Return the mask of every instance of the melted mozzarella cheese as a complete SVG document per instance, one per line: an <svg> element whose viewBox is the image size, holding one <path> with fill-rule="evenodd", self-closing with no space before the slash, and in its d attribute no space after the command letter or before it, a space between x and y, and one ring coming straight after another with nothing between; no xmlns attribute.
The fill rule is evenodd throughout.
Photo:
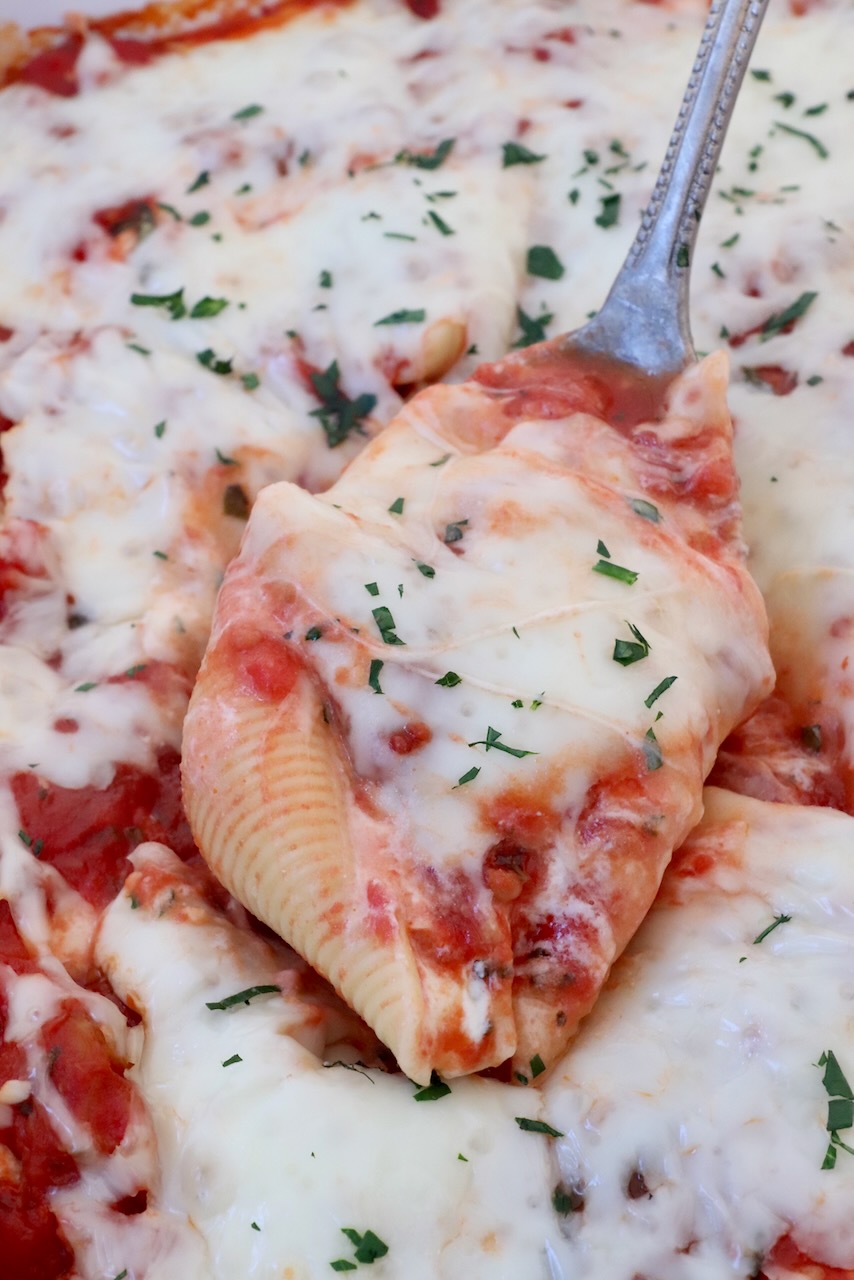
<svg viewBox="0 0 854 1280"><path fill-rule="evenodd" d="M203 909L188 919L177 911L135 909L124 894L108 909L100 935L98 953L116 988L144 1011L147 1035L142 1055L132 1073L150 1107L159 1138L163 1204L185 1211L209 1244L211 1280L289 1275L298 1280L329 1274L330 1263L353 1252L341 1229L372 1230L388 1245L388 1257L374 1266L376 1276L434 1280L469 1275L548 1277L547 1248L558 1246L558 1229L550 1207L551 1180L546 1140L518 1128L514 1116L539 1117L541 1098L477 1078L455 1083L451 1094L432 1102L414 1102L414 1087L403 1077L324 1064L292 1037L300 1006L286 998L267 996L222 1012L206 1006L249 986L276 980L271 961L243 959L240 933ZM138 866L170 869L170 855L156 846L143 846L134 857Z"/></svg>
<svg viewBox="0 0 854 1280"><path fill-rule="evenodd" d="M569 1276L626 1280L638 1274L692 1280L751 1275L769 1248L789 1230L804 1253L833 1266L854 1266L854 1224L849 1213L854 1186L854 1158L841 1151L834 1170L821 1168L828 1144L828 1099L816 1059L830 1049L851 1079L854 1072L854 987L849 974L854 935L854 877L851 860L853 819L828 811L775 806L710 789L704 819L666 875L661 897L613 974L608 989L545 1091L548 1117L566 1136L558 1145L563 1182L583 1195L584 1208L565 1219ZM647 1191L628 1191L632 1175L641 1174ZM760 932L787 915L760 943Z"/></svg>
<svg viewBox="0 0 854 1280"><path fill-rule="evenodd" d="M431 23L411 20L396 0L367 0L331 17L325 11L251 39L180 52L131 71L96 36L80 59L82 92L62 99L24 85L0 93L0 323L16 331L0 344L0 411L19 425L3 434L8 515L37 520L48 530L55 567L49 591L4 618L0 659L0 746L6 771L38 763L39 770L61 785L104 785L113 762L137 761L143 768L157 742L176 740L176 709L142 704L128 685L75 694L75 687L154 658L183 661L203 644L219 573L228 555L193 507L217 455L237 458L236 478L252 497L263 482L297 478L315 487L331 481L354 449L327 450L298 354L319 370L337 360L349 396L378 396L369 432L400 406L391 380L417 372L432 319L448 316L464 325L481 359L498 357L516 339L518 302L549 334L577 326L599 304L628 245L662 153L705 7L692 3L652 6L588 0L568 8L545 1L447 0ZM653 991L643 1008L621 988L578 1051L591 1097L598 1088L598 1054L621 1123L584 1121L576 1134L585 1161L600 1169L575 1241L557 1240L542 1211L544 1157L535 1134L505 1156L488 1128L480 1138L482 1160L455 1164L453 1134L437 1137L403 1087L383 1079L348 1167L333 1156L342 1133L322 1124L328 1158L324 1175L347 1194L341 1210L296 1159L313 1136L306 1111L333 1096L313 1063L300 1087L304 1111L283 1101L289 1080L278 1079L266 1102L240 1089L225 1134L193 1096L194 1080L168 1048L190 1042L203 1096L220 1104L223 1077L201 1053L211 1042L173 1001L173 965L190 989L208 958L186 941L187 927L149 944L123 904L128 970L144 974L153 1013L140 1072L167 1156L168 1207L153 1238L139 1216L117 1240L96 1195L62 1193L82 1275L208 1278L219 1265L182 1216L200 1197L170 1132L192 1132L214 1182L237 1156L256 1204L269 1205L273 1169L302 1210L288 1210L318 1275L347 1250L341 1224L379 1228L381 1207L353 1172L378 1140L386 1142L377 1184L392 1207L401 1151L426 1149L424 1182L408 1164L411 1191L402 1211L414 1241L443 1240L446 1275L615 1275L629 1257L674 1237L657 1187L653 1201L626 1205L620 1188L627 1161L667 1151L677 1174L667 1196L703 1244L655 1273L676 1278L744 1273L775 1224L802 1220L803 1205L838 1239L838 1265L854 1266L838 1197L852 1195L847 1157L818 1174L824 1101L807 1066L824 1046L843 1050L845 993L838 980L848 918L832 908L847 873L841 853L804 919L837 928L844 942L804 943L805 936L777 929L762 963L778 958L776 949L802 939L785 983L756 979L751 919L733 923L738 898L714 897L715 912L658 915L649 935L655 988L672 993L664 1009ZM752 564L778 633L793 615L809 645L849 614L854 170L847 164L852 12L847 2L826 3L795 19L782 4L771 9L726 145L692 269L698 347L711 347L781 311L808 289L819 295L794 332L735 348L733 402ZM38 866L20 840L11 800L4 793L0 895L10 898L22 933L42 946L50 933L44 886L59 878ZM784 849L793 880L849 828L828 817L748 806L750 827L769 831L763 886ZM275 1234L261 1247L240 1199L240 1219L204 1208L201 1229L245 1275L254 1246L260 1275L280 1262ZM150 195L179 214L160 210L156 229L126 256L93 226L96 211ZM496 1086L455 1086L454 1120L475 1151L480 1110L505 1122ZM130 293L184 291L188 304L224 296L230 305L215 318L171 321L162 309L133 306ZM660 1135L679 1136L694 1070L715 1101L693 1124L705 1144L694 1161ZM367 1082L338 1071L349 1105L332 1107L349 1141L366 1104ZM782 364L801 382L788 398L775 398L741 371ZM372 162L458 140L437 171ZM797 1042L740 1040L742 995L758 1026L777 1033L788 1013ZM565 268L559 280L526 274L526 249L553 245ZM375 1274L419 1275L417 1249L394 1235L399 1253L375 1264ZM575 1085L555 1077L552 1120L576 1123ZM697 1027L696 1003L718 1015L738 982L718 1043ZM245 1111L267 1154L259 1176L247 1152L238 1117ZM501 169L501 144L519 139L542 161ZM686 1034L664 1075L654 1065L683 1013ZM744 1241L726 1255L715 1211L731 1216ZM643 1069L651 1097L628 1099L627 1061ZM268 1030L264 1042L277 1063L306 1059ZM425 309L426 322L375 327L397 309ZM756 909L785 910L788 890L756 892ZM90 623L69 632L67 594L83 602ZM660 934L680 939L680 953L655 969ZM236 374L218 376L197 363L210 347ZM75 715L78 741L48 731L54 717ZM170 1111L170 1075L177 1071L186 1131ZM294 1124L297 1155L263 1122ZM472 1212L463 1229L447 1214L462 1197ZM751 963L723 954L734 930ZM820 968L819 979L798 987L792 969ZM561 1150L567 1180L578 1168L568 1142ZM232 114L257 101L263 112L240 122ZM830 659L837 668L849 657L844 635ZM615 1008L636 1030L621 1042ZM261 386L247 390L236 375L256 372ZM776 122L810 133L830 155ZM792 668L809 658L808 645L793 648ZM453 376L463 377L478 356L461 360Z"/></svg>

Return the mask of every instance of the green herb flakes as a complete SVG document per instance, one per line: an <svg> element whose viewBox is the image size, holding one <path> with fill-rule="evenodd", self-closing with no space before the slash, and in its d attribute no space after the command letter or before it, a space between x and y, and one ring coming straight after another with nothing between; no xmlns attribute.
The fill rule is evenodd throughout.
<svg viewBox="0 0 854 1280"><path fill-rule="evenodd" d="M212 1002L206 1002L206 1008L215 1011L223 1011L241 1004L249 1005L250 1001L261 995L271 993L279 993L281 989L278 985L266 984L259 984L236 993L221 1000Z"/></svg>
<svg viewBox="0 0 854 1280"><path fill-rule="evenodd" d="M616 639L612 656L613 660L623 666L631 665L646 658L650 651L650 645L638 629L632 623L626 623L635 640L629 641L621 639Z"/></svg>
<svg viewBox="0 0 854 1280"><path fill-rule="evenodd" d="M600 212L594 219L595 224L601 228L606 229L618 224L621 204L621 194L613 193L600 198L601 207Z"/></svg>
<svg viewBox="0 0 854 1280"><path fill-rule="evenodd" d="M593 566L593 572L622 582L628 585L633 585L639 576L638 572L629 569L614 563L608 558L597 561Z"/></svg>
<svg viewBox="0 0 854 1280"><path fill-rule="evenodd" d="M229 304L229 300L224 298L215 298L206 296L195 303L190 312L190 318L207 318L215 316L221 313Z"/></svg>
<svg viewBox="0 0 854 1280"><path fill-rule="evenodd" d="M394 619L389 609L383 605L372 610L372 615L380 632L383 642L388 645L404 645L403 641L396 635Z"/></svg>
<svg viewBox="0 0 854 1280"><path fill-rule="evenodd" d="M374 327L389 325L395 325L409 323L422 323L426 318L426 313L424 309L417 309L413 310L401 309L387 315L374 323Z"/></svg>
<svg viewBox="0 0 854 1280"><path fill-rule="evenodd" d="M529 165L539 163L546 159L545 155L535 153L520 143L510 141L503 144L502 168L506 168L518 165Z"/></svg>
<svg viewBox="0 0 854 1280"><path fill-rule="evenodd" d="M480 772L480 767L473 767L460 777L453 789L463 786L476 779Z"/></svg>
<svg viewBox="0 0 854 1280"><path fill-rule="evenodd" d="M442 1081L434 1070L431 1077L431 1081L429 1086L421 1087L414 1095L414 1101L419 1102L435 1101L451 1094L452 1090L446 1083Z"/></svg>
<svg viewBox="0 0 854 1280"><path fill-rule="evenodd" d="M372 659L370 663L370 668L368 682L369 687L373 690L375 694L383 694L383 690L380 685L379 681L379 677L384 664L383 660L377 659Z"/></svg>
<svg viewBox="0 0 854 1280"><path fill-rule="evenodd" d="M461 683L461 678L455 671L448 671L440 678L434 682L438 686L447 688L451 688L455 687Z"/></svg>
<svg viewBox="0 0 854 1280"><path fill-rule="evenodd" d="M183 287L172 293L163 295L132 293L130 299L131 304L140 307L157 307L168 311L172 320L177 320L186 315L186 308L183 298Z"/></svg>
<svg viewBox="0 0 854 1280"><path fill-rule="evenodd" d="M806 131L791 126L783 122L778 121L774 121L774 127L788 134L800 138L809 144L820 158L825 159L829 157L829 151L819 139L814 135Z"/></svg>
<svg viewBox="0 0 854 1280"><path fill-rule="evenodd" d="M438 231L444 236L451 236L455 234L454 229L437 213L433 210L427 210L427 217L433 224Z"/></svg>
<svg viewBox="0 0 854 1280"><path fill-rule="evenodd" d="M376 396L365 392L352 400L340 389L340 374L337 361L333 361L324 372L310 374L314 391L321 403L321 407L311 411L310 416L318 418L326 435L328 447L333 448L341 444L352 431L360 431L362 422L372 411L376 404Z"/></svg>
<svg viewBox="0 0 854 1280"><path fill-rule="evenodd" d="M653 690L648 697L644 700L644 704L647 708L651 708L658 698L670 688L677 679L677 676L668 676L663 679Z"/></svg>
<svg viewBox="0 0 854 1280"><path fill-rule="evenodd" d="M554 318L552 313L542 312L537 318L527 315L521 307L517 306L517 318L521 331L520 337L512 344L514 349L522 349L539 342L545 341L547 337L546 327Z"/></svg>
<svg viewBox="0 0 854 1280"><path fill-rule="evenodd" d="M817 292L807 291L800 295L798 299L782 311L769 317L763 326L760 335L760 341L764 342L786 330L804 316L817 296Z"/></svg>
<svg viewBox="0 0 854 1280"><path fill-rule="evenodd" d="M786 914L781 914L774 917L773 922L761 931L753 940L753 945L759 944L772 932L780 926L791 921L792 917Z"/></svg>
<svg viewBox="0 0 854 1280"><path fill-rule="evenodd" d="M529 756L539 754L534 751L509 747L501 741L502 733L489 726L486 735L485 739L468 742L469 747L484 745L487 752L493 749L500 751L520 759Z"/></svg>
<svg viewBox="0 0 854 1280"><path fill-rule="evenodd" d="M660 513L657 507L653 504L643 499L629 499L629 505L636 514L653 523L660 523L661 519Z"/></svg>
<svg viewBox="0 0 854 1280"><path fill-rule="evenodd" d="M440 168L455 147L456 138L450 138L441 141L433 152L421 153L415 153L405 150L399 152L395 158L395 163L403 163L424 170L432 171Z"/></svg>
<svg viewBox="0 0 854 1280"><path fill-rule="evenodd" d="M551 247L544 245L534 245L529 248L526 263L527 273L533 276L550 280L559 280L564 274L564 267Z"/></svg>
<svg viewBox="0 0 854 1280"><path fill-rule="evenodd" d="M542 1134L551 1138L559 1138L564 1136L564 1134L543 1121L521 1117L515 1117L515 1120L520 1129L526 1132Z"/></svg>

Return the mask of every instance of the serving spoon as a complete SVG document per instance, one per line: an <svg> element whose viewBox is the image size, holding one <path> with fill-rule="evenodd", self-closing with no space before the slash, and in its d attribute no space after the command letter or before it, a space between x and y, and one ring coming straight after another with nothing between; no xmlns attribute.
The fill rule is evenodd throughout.
<svg viewBox="0 0 854 1280"><path fill-rule="evenodd" d="M586 370L600 363L608 365L609 380L620 378L619 365L625 365L637 398L639 371L650 395L696 359L689 324L689 289L691 261L700 222L739 91L769 0L713 0L699 48L659 175L632 246L601 309L586 325L560 339L563 354Z"/></svg>

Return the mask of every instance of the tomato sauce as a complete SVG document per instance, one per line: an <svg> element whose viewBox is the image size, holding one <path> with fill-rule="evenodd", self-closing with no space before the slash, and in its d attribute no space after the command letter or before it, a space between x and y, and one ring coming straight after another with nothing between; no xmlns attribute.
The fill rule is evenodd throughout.
<svg viewBox="0 0 854 1280"><path fill-rule="evenodd" d="M80 1175L75 1157L64 1148L43 1105L33 1096L9 1108L12 1120L0 1129L0 1144L8 1149L18 1168L0 1176L0 1270L12 1280L64 1280L74 1274L74 1257L48 1204L51 1190L76 1184ZM104 1035L82 1006L70 999L63 1002L59 1013L42 1028L41 1043L47 1057L49 1076L75 1118L88 1127L98 1152L111 1153L122 1139L127 1126L134 1089L124 1076L124 1065L114 1058ZM0 901L0 961L21 975L40 971L15 925L8 904ZM5 992L0 988L0 1084L10 1080L27 1080L28 1070L26 1052L17 1042L4 1040L9 1012Z"/></svg>
<svg viewBox="0 0 854 1280"><path fill-rule="evenodd" d="M787 1235L781 1238L774 1246L763 1262L763 1269L757 1274L757 1280L776 1280L779 1275L802 1275L810 1280L854 1280L854 1273L851 1269L828 1266L818 1262L799 1250L791 1237Z"/></svg>
<svg viewBox="0 0 854 1280"><path fill-rule="evenodd" d="M182 808L179 769L180 757L172 748L162 748L157 757L158 773L151 774L129 764L118 764L111 786L101 790L91 787L76 789L61 787L30 772L17 773L10 779L22 829L28 836L41 861L55 867L75 890L97 909L103 909L116 896L131 868L128 855L144 840L160 840L186 860L197 852Z"/></svg>
<svg viewBox="0 0 854 1280"><path fill-rule="evenodd" d="M50 1078L76 1119L90 1128L97 1151L104 1155L112 1154L124 1136L130 1115L133 1087L123 1074L126 1066L113 1058L103 1032L75 1001L63 1001L61 1012L42 1028L42 1042L48 1057Z"/></svg>
<svg viewBox="0 0 854 1280"><path fill-rule="evenodd" d="M515 418L527 417L553 419L579 412L593 413L621 432L628 433L640 423L661 421L666 410L666 393L672 377L651 377L632 366L605 356L569 354L562 339L532 347L495 364L480 366L472 377L483 385L505 393L503 408L506 415Z"/></svg>
<svg viewBox="0 0 854 1280"><path fill-rule="evenodd" d="M89 19L88 28L108 41L119 60L128 65L141 65L182 46L202 44L216 40L246 38L257 31L281 25L322 3L345 7L353 0L270 0L249 12L238 10L221 18L212 13L211 20L187 30L176 29L176 6L170 3L152 3L138 13L119 13L103 19ZM35 85L57 96L72 97L78 92L77 62L83 46L83 37L78 33L66 34L60 29L42 28L40 34L56 37L56 42L7 72L4 83L20 82ZM177 19L198 19L210 5L202 3L183 3ZM432 0L423 0L428 7Z"/></svg>

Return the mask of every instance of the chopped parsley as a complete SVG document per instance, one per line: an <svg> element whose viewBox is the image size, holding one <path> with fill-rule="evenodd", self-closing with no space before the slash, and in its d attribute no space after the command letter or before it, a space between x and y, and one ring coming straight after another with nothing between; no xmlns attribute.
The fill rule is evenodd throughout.
<svg viewBox="0 0 854 1280"><path fill-rule="evenodd" d="M347 1272L357 1270L357 1264L347 1259L336 1259L330 1263L330 1266L333 1271L340 1272Z"/></svg>
<svg viewBox="0 0 854 1280"><path fill-rule="evenodd" d="M163 295L132 293L130 299L131 304L140 307L161 307L169 312L171 319L177 320L186 315L186 307L183 297L183 287L170 294Z"/></svg>
<svg viewBox="0 0 854 1280"><path fill-rule="evenodd" d="M634 584L639 576L638 572L629 569L612 562L606 550L602 551L604 545L600 542L596 549L609 558L597 561L593 566L593 572L606 576L630 585Z"/></svg>
<svg viewBox="0 0 854 1280"><path fill-rule="evenodd" d="M405 499L402 497L397 497L388 508L388 513L399 515L403 514Z"/></svg>
<svg viewBox="0 0 854 1280"><path fill-rule="evenodd" d="M737 243L740 238L740 233L735 233L720 244L720 248L727 248L732 247Z"/></svg>
<svg viewBox="0 0 854 1280"><path fill-rule="evenodd" d="M394 619L389 609L383 605L372 610L372 615L380 632L383 642L388 645L401 645L405 643L396 635Z"/></svg>
<svg viewBox="0 0 854 1280"><path fill-rule="evenodd" d="M791 921L792 917L790 915L782 914L775 916L773 922L761 931L753 940L753 945L759 944L773 931L781 925Z"/></svg>
<svg viewBox="0 0 854 1280"><path fill-rule="evenodd" d="M377 659L371 659L368 682L369 686L373 690L375 694L384 694L380 685L379 680L380 673L384 665L383 660Z"/></svg>
<svg viewBox="0 0 854 1280"><path fill-rule="evenodd" d="M198 362L203 366L219 376L226 376L232 373L233 359L222 360L217 358L214 351L209 348L195 354Z"/></svg>
<svg viewBox="0 0 854 1280"><path fill-rule="evenodd" d="M361 1233L352 1228L341 1228L343 1232L355 1247L354 1257L357 1263L371 1264L388 1253L388 1247L371 1229Z"/></svg>
<svg viewBox="0 0 854 1280"><path fill-rule="evenodd" d="M432 1101L440 1099L452 1093L451 1089L435 1072L432 1072L430 1085L418 1089L414 1096L414 1101L419 1102Z"/></svg>
<svg viewBox="0 0 854 1280"><path fill-rule="evenodd" d="M327 289L331 288L333 284L333 278L331 273L327 269L320 272L318 283L319 283L319 287Z"/></svg>
<svg viewBox="0 0 854 1280"><path fill-rule="evenodd" d="M644 704L647 708L651 708L655 701L673 685L677 679L677 676L668 676L663 679L653 690L648 697L644 700Z"/></svg>
<svg viewBox="0 0 854 1280"><path fill-rule="evenodd" d="M456 789L474 780L479 775L480 769L479 767L473 767L460 777L457 783L453 789Z"/></svg>
<svg viewBox="0 0 854 1280"><path fill-rule="evenodd" d="M189 220L189 225L197 227L206 225L210 220L211 214L207 211L202 210L191 216Z"/></svg>
<svg viewBox="0 0 854 1280"><path fill-rule="evenodd" d="M190 318L206 318L215 316L221 313L229 304L228 299L206 296L195 303L190 312Z"/></svg>
<svg viewBox="0 0 854 1280"><path fill-rule="evenodd" d="M364 584L366 589L371 596L375 597L379 595L379 588L377 582L373 582Z"/></svg>
<svg viewBox="0 0 854 1280"><path fill-rule="evenodd" d="M486 738L468 743L469 747L484 745L487 751L494 749L518 758L523 758L527 756L539 754L538 752L510 747L500 741L502 733L489 726L487 730Z"/></svg>
<svg viewBox="0 0 854 1280"><path fill-rule="evenodd" d="M433 224L440 233L444 236L450 236L455 234L454 229L433 210L427 210L427 217Z"/></svg>
<svg viewBox="0 0 854 1280"><path fill-rule="evenodd" d="M87 692L97 687L97 682L85 682L75 687L74 692Z"/></svg>
<svg viewBox="0 0 854 1280"><path fill-rule="evenodd" d="M374 327L407 323L420 323L424 321L426 317L426 313L424 309L401 309L387 315L374 323Z"/></svg>
<svg viewBox="0 0 854 1280"><path fill-rule="evenodd" d="M506 168L518 165L529 165L541 162L546 159L545 155L535 153L520 143L510 141L503 144L502 168Z"/></svg>
<svg viewBox="0 0 854 1280"><path fill-rule="evenodd" d="M206 1007L211 1010L218 1011L223 1011L241 1004L249 1004L251 1000L261 995L275 992L279 993L281 989L278 985L268 984L259 984L236 993L221 1000L212 1002L206 1002Z"/></svg>
<svg viewBox="0 0 854 1280"><path fill-rule="evenodd" d="M215 453L217 460L221 465L230 466L238 466L239 464L237 460L221 452L219 448L215 448Z"/></svg>
<svg viewBox="0 0 854 1280"><path fill-rule="evenodd" d="M455 672L450 670L433 683L441 687L451 688L455 687L461 683L461 677Z"/></svg>
<svg viewBox="0 0 854 1280"><path fill-rule="evenodd" d="M601 197L601 210L594 220L595 224L604 229L618 224L620 211L621 196L618 192Z"/></svg>
<svg viewBox="0 0 854 1280"><path fill-rule="evenodd" d="M787 109L792 106L796 99L796 95L787 91L774 95L774 100L780 102L783 107Z"/></svg>
<svg viewBox="0 0 854 1280"><path fill-rule="evenodd" d="M435 577L435 569L431 566L423 562L414 561L415 564L420 573L426 578L431 579Z"/></svg>
<svg viewBox="0 0 854 1280"><path fill-rule="evenodd" d="M237 1052L221 1064L224 1068L235 1064L242 1061L241 1057Z"/></svg>
<svg viewBox="0 0 854 1280"><path fill-rule="evenodd" d="M817 296L815 291L806 291L800 295L798 299L782 311L769 317L763 326L760 335L760 341L766 341L782 332L797 322L808 310Z"/></svg>
<svg viewBox="0 0 854 1280"><path fill-rule="evenodd" d="M623 666L631 665L646 658L650 651L649 643L634 624L626 623L635 640L629 641L621 639L616 639L612 656L613 660Z"/></svg>
<svg viewBox="0 0 854 1280"><path fill-rule="evenodd" d="M541 278L552 280L559 280L564 274L564 267L551 247L544 245L534 245L529 248L526 263L527 274Z"/></svg>
<svg viewBox="0 0 854 1280"><path fill-rule="evenodd" d="M304 637L306 641L311 642L317 641L322 638L323 632L321 626L313 626L307 630Z"/></svg>
<svg viewBox="0 0 854 1280"><path fill-rule="evenodd" d="M164 420L155 425L154 430L155 437L159 439L162 438L166 429L166 421Z"/></svg>
<svg viewBox="0 0 854 1280"><path fill-rule="evenodd" d="M839 1136L839 1131L854 1127L854 1093L833 1051L827 1050L820 1055L817 1065L824 1068L822 1082L828 1096L828 1114L825 1128L830 1134L830 1139L821 1168L830 1169L835 1167L838 1147L854 1156L854 1148L843 1142Z"/></svg>
<svg viewBox="0 0 854 1280"><path fill-rule="evenodd" d="M468 519L461 519L461 520L447 524L443 540L446 545L450 545L459 541L464 537L464 527L468 525Z"/></svg>
<svg viewBox="0 0 854 1280"><path fill-rule="evenodd" d="M247 391L255 390L260 384L260 380L257 374L253 372L249 372L244 374L240 375L240 380Z"/></svg>
<svg viewBox="0 0 854 1280"><path fill-rule="evenodd" d="M264 109L261 105L253 103L234 113L231 118L238 121L246 120L254 117L262 113Z"/></svg>
<svg viewBox="0 0 854 1280"><path fill-rule="evenodd" d="M662 767L663 761L661 748L653 729L649 728L646 733L642 744L645 761L648 771L652 772Z"/></svg>
<svg viewBox="0 0 854 1280"><path fill-rule="evenodd" d="M814 135L808 132L794 127L779 121L774 121L775 127L788 134L802 139L808 143L816 152L820 158L824 159L828 157L830 153L821 141Z"/></svg>
<svg viewBox="0 0 854 1280"><path fill-rule="evenodd" d="M762 69L751 69L751 76L758 81L771 81L771 75L770 71Z"/></svg>
<svg viewBox="0 0 854 1280"><path fill-rule="evenodd" d="M134 342L129 342L125 344L127 348L147 357L151 355L150 349L146 348L139 344Z"/></svg>
<svg viewBox="0 0 854 1280"><path fill-rule="evenodd" d="M564 1134L543 1121L531 1119L524 1117L515 1117L515 1120L520 1129L526 1132L538 1133L553 1138L559 1138L564 1136Z"/></svg>
<svg viewBox="0 0 854 1280"><path fill-rule="evenodd" d="M323 428L330 448L338 447L353 431L360 431L362 422L372 411L376 404L376 396L365 392L352 400L340 389L340 373L337 360L333 360L325 371L311 374L311 380L314 391L321 403L321 407L311 411L310 416L318 418Z"/></svg>
<svg viewBox="0 0 854 1280"><path fill-rule="evenodd" d="M536 1054L530 1061L531 1078L535 1079L541 1074L545 1072L545 1065L539 1054Z"/></svg>
<svg viewBox="0 0 854 1280"><path fill-rule="evenodd" d="M537 318L527 315L521 307L517 305L517 318L521 331L520 337L512 344L514 349L521 349L542 341L546 341L547 335L545 331L546 327L553 319L553 314L544 311Z"/></svg>
<svg viewBox="0 0 854 1280"><path fill-rule="evenodd" d="M182 217L176 208L170 204L162 202L158 202L157 207L170 215L177 221L181 221Z"/></svg>
<svg viewBox="0 0 854 1280"><path fill-rule="evenodd" d="M191 194L210 183L210 176L209 171L203 170L198 175L191 185L187 189L187 194Z"/></svg>
<svg viewBox="0 0 854 1280"><path fill-rule="evenodd" d="M259 1233L261 1229L258 1224L253 1220L250 1225L252 1229Z"/></svg>
<svg viewBox="0 0 854 1280"><path fill-rule="evenodd" d="M154 550L152 554L157 558L165 561L169 559L168 554L160 550Z"/></svg>
<svg viewBox="0 0 854 1280"><path fill-rule="evenodd" d="M425 170L436 170L441 166L451 153L455 145L456 139L450 138L441 141L433 152L421 153L414 153L404 149L395 156L395 163L404 163Z"/></svg>
<svg viewBox="0 0 854 1280"><path fill-rule="evenodd" d="M629 499L629 504L631 508L636 514L653 523L659 523L661 519L660 513L657 507L653 504L643 499Z"/></svg>
<svg viewBox="0 0 854 1280"><path fill-rule="evenodd" d="M677 248L676 257L676 266L682 268L687 268L690 264L690 254L688 245L685 243L680 243Z"/></svg>

